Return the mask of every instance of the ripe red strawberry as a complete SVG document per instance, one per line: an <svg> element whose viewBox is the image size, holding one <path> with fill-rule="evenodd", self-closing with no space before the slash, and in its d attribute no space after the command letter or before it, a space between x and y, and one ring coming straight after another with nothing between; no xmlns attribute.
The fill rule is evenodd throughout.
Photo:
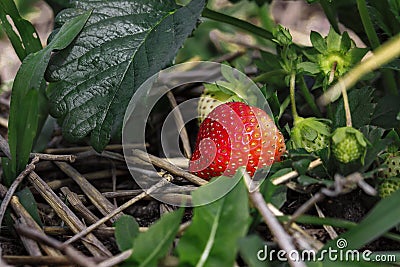
<svg viewBox="0 0 400 267"><path fill-rule="evenodd" d="M275 161L279 161L286 149L282 134L279 131L270 117L262 110L258 108L249 106L241 102L232 102L219 105L210 113L200 126L195 149L189 164L189 171L207 180L212 177L224 175L233 177L238 167L245 166L248 173L252 176L257 169L265 166L269 166Z"/></svg>

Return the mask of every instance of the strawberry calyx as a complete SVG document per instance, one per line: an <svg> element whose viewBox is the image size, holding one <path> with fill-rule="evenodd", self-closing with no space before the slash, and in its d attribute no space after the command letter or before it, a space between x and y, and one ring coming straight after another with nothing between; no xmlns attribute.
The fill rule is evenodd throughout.
<svg viewBox="0 0 400 267"><path fill-rule="evenodd" d="M368 49L356 47L354 41L350 38L348 33L344 31L342 35L337 33L331 28L327 36L324 38L318 33L314 31L311 35L311 41L316 51L305 53L309 60L315 63L319 66L321 72L328 76L334 68L334 77L339 77L343 75L357 63L361 60L368 51Z"/></svg>
<svg viewBox="0 0 400 267"><path fill-rule="evenodd" d="M320 119L313 117L307 118L297 117L295 120L294 125L291 131L291 145L293 149L304 148L308 152L315 152L319 150L323 149L329 146L329 139L331 132L330 126L325 123L329 120Z"/></svg>
<svg viewBox="0 0 400 267"><path fill-rule="evenodd" d="M217 84L204 84L205 89L200 97L197 109L198 113L198 119L199 123L203 122L204 120L213 109L219 105L228 102L246 102L231 90Z"/></svg>

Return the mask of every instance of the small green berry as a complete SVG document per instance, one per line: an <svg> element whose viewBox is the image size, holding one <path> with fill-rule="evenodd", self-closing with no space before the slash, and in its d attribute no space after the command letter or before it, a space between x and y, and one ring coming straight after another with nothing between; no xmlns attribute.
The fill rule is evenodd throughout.
<svg viewBox="0 0 400 267"><path fill-rule="evenodd" d="M365 157L367 142L368 142L364 136L361 132L351 127L340 127L342 128L337 128L334 132L332 136L332 143L331 147L333 155L339 162L344 163L349 163L361 159L362 164Z"/></svg>
<svg viewBox="0 0 400 267"><path fill-rule="evenodd" d="M381 173L381 176L385 178L388 178L398 176L400 175L400 156L393 155L389 155L383 164L387 166Z"/></svg>
<svg viewBox="0 0 400 267"><path fill-rule="evenodd" d="M400 178L386 178L388 179L384 179L382 183L380 184L378 188L379 195L382 199L383 198L390 196L393 193L400 189Z"/></svg>

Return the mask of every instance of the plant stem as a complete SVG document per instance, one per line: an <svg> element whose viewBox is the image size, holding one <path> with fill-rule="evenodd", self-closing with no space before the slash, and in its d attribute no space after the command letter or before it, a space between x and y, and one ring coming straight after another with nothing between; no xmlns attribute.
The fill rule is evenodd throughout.
<svg viewBox="0 0 400 267"><path fill-rule="evenodd" d="M317 100L318 105L325 106L330 103L335 101L340 95L343 90L348 90L359 80L366 74L375 70L376 69L400 56L400 34L396 34L393 38L382 45L375 50L373 55L361 62L352 69L346 74L342 78Z"/></svg>
<svg viewBox="0 0 400 267"><path fill-rule="evenodd" d="M358 9L364 29L366 33L370 44L372 49L376 49L380 46L380 42L377 34L374 28L373 24L369 15L367 5L365 0L357 0L357 5ZM392 71L386 69L382 71L383 80L385 88L387 88L390 93L396 95L398 94L397 89L396 82Z"/></svg>
<svg viewBox="0 0 400 267"><path fill-rule="evenodd" d="M308 88L306 84L303 76L301 76L299 86L306 101L309 106L313 112L317 117L322 117L321 111L320 111L315 102L314 96L311 93Z"/></svg>
<svg viewBox="0 0 400 267"><path fill-rule="evenodd" d="M344 105L345 112L346 118L346 126L348 127L352 127L352 124L351 113L348 98L347 91L346 89L342 87L342 93Z"/></svg>
<svg viewBox="0 0 400 267"><path fill-rule="evenodd" d="M262 28L243 20L218 12L205 8L202 13L202 16L213 20L225 23L232 25L249 32L264 38L267 39L272 39L273 37L272 33Z"/></svg>
<svg viewBox="0 0 400 267"><path fill-rule="evenodd" d="M294 71L291 73L290 80L290 95L292 111L293 120L295 125L299 117L297 112L295 98L295 88L296 74Z"/></svg>

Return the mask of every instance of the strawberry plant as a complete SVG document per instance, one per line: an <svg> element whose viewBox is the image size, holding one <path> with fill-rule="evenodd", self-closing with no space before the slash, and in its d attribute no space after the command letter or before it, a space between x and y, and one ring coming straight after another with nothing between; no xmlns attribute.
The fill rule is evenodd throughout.
<svg viewBox="0 0 400 267"><path fill-rule="evenodd" d="M0 154L2 158L0 188L0 232L3 241L0 265L169 266L390 266L399 262L400 252L400 151L400 60L400 2L396 0L369 1L361 0L348 1L304 0L295 1L239 0L47 0L49 10L54 11L54 29L43 37L41 26L25 16L24 7L12 0L1 0L0 5L1 28L20 65L12 81L11 91L0 93Z"/></svg>

